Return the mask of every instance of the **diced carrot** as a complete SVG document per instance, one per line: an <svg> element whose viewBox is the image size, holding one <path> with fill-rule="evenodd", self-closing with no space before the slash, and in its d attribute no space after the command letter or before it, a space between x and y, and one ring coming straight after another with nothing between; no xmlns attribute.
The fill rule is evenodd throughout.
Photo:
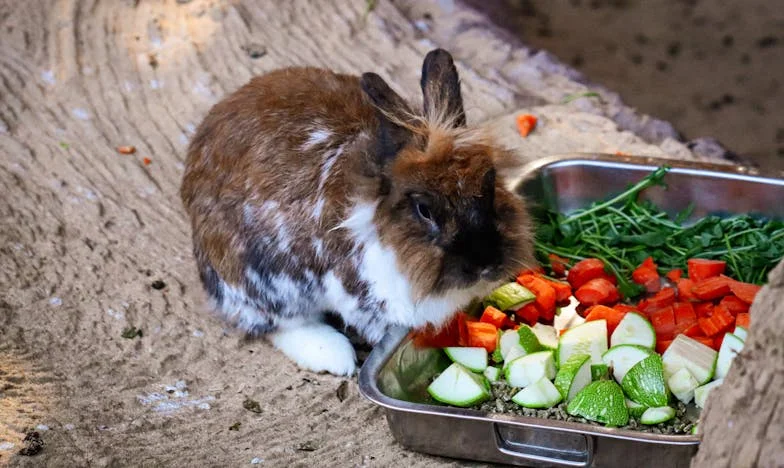
<svg viewBox="0 0 784 468"><path fill-rule="evenodd" d="M650 321L654 328L658 339L673 339L675 335L676 325L673 307L671 305L654 311L649 314Z"/></svg>
<svg viewBox="0 0 784 468"><path fill-rule="evenodd" d="M515 315L525 323L532 326L536 323L539 317L539 311L535 303L529 303L524 306L516 311Z"/></svg>
<svg viewBox="0 0 784 468"><path fill-rule="evenodd" d="M697 322L697 316L691 302L676 302L673 307L675 322L679 329L684 329Z"/></svg>
<svg viewBox="0 0 784 468"><path fill-rule="evenodd" d="M714 345L713 339L709 337L694 337L693 339L711 348L713 348L713 343Z"/></svg>
<svg viewBox="0 0 784 468"><path fill-rule="evenodd" d="M656 270L658 268L653 259L651 255L643 261L639 267L642 268L646 268Z"/></svg>
<svg viewBox="0 0 784 468"><path fill-rule="evenodd" d="M676 283L680 279L681 279L683 272L683 270L679 268L675 268L677 269L670 270L667 274L666 272L666 276L671 282Z"/></svg>
<svg viewBox="0 0 784 468"><path fill-rule="evenodd" d="M616 304L612 307L619 312L639 312L637 308L633 306L626 304L618 303L620 304Z"/></svg>
<svg viewBox="0 0 784 468"><path fill-rule="evenodd" d="M656 345L656 352L660 354L663 354L667 349L672 342L674 340L657 340Z"/></svg>
<svg viewBox="0 0 784 468"><path fill-rule="evenodd" d="M713 343L711 347L715 350L718 351L721 347L723 340L726 335L724 334L720 334L713 339Z"/></svg>
<svg viewBox="0 0 784 468"><path fill-rule="evenodd" d="M562 303L567 302L572 294L571 286L567 282L559 281L546 280L554 290L556 298L556 303Z"/></svg>
<svg viewBox="0 0 784 468"><path fill-rule="evenodd" d="M556 292L549 282L537 276L531 275L522 275L517 277L517 282L529 289L536 297L535 303L536 303L540 311L548 314L552 311L554 315L556 300Z"/></svg>
<svg viewBox="0 0 784 468"><path fill-rule="evenodd" d="M589 281L577 289L574 294L577 299L580 303L588 306L600 304L608 305L618 301L619 295L616 286L604 278L596 278Z"/></svg>
<svg viewBox="0 0 784 468"><path fill-rule="evenodd" d="M530 114L521 114L516 117L516 123L519 134L523 137L527 137L531 131L535 128L538 120L537 117Z"/></svg>
<svg viewBox="0 0 784 468"><path fill-rule="evenodd" d="M517 276L529 275L533 275L535 276L540 275L545 273L544 269L542 266L538 265L537 266L529 268L524 269L518 272Z"/></svg>
<svg viewBox="0 0 784 468"><path fill-rule="evenodd" d="M469 340L467 323L471 322L475 322L477 320L475 318L463 312L458 312L456 319L458 323L458 329L459 335L458 346L468 346Z"/></svg>
<svg viewBox="0 0 784 468"><path fill-rule="evenodd" d="M696 322L690 326L681 333L692 338L696 337L700 337L705 335L701 328L698 322L694 321Z"/></svg>
<svg viewBox="0 0 784 468"><path fill-rule="evenodd" d="M724 273L726 266L726 262L722 261L697 258L688 259L687 262L688 277L694 281L700 281L709 278L718 276Z"/></svg>
<svg viewBox="0 0 784 468"><path fill-rule="evenodd" d="M698 302L700 303L695 303L693 307L698 318L710 318L713 314L714 304L710 302Z"/></svg>
<svg viewBox="0 0 784 468"><path fill-rule="evenodd" d="M636 283L645 286L646 290L651 293L659 291L661 286L660 281L660 276L655 268L649 268L643 265L639 267L632 272L632 280Z"/></svg>
<svg viewBox="0 0 784 468"><path fill-rule="evenodd" d="M711 300L720 298L730 293L730 281L725 277L717 276L698 281L692 288L692 294L697 298L701 300Z"/></svg>
<svg viewBox="0 0 784 468"><path fill-rule="evenodd" d="M452 346L460 346L461 331L459 327L464 326L465 322L461 320L458 313L455 317L440 328L437 328L431 324L425 326L412 332L412 341L414 346L420 348L432 347L436 348L440 348Z"/></svg>
<svg viewBox="0 0 784 468"><path fill-rule="evenodd" d="M546 324L551 325L555 317L556 308L555 307L545 310L541 309L538 304L535 304L539 312L539 317L538 321Z"/></svg>
<svg viewBox="0 0 784 468"><path fill-rule="evenodd" d="M550 261L551 268L554 274L559 277L564 277L569 263L568 260L561 257L555 254L550 253L548 257Z"/></svg>
<svg viewBox="0 0 784 468"><path fill-rule="evenodd" d="M501 328L505 324L508 319L507 315L503 312L492 306L487 306L484 310L479 322L484 322L492 324L496 327Z"/></svg>
<svg viewBox="0 0 784 468"><path fill-rule="evenodd" d="M701 318L697 320L701 328L707 337L712 337L720 333L727 331L735 322L735 317L724 307L720 305L714 307L713 314L708 318Z"/></svg>
<svg viewBox="0 0 784 468"><path fill-rule="evenodd" d="M627 312L621 312L613 308L602 305L596 305L589 308L585 317L586 321L605 319L607 322L608 335L611 335Z"/></svg>
<svg viewBox="0 0 784 468"><path fill-rule="evenodd" d="M727 295L721 299L720 304L724 305L731 314L736 315L740 313L745 313L749 311L750 305L740 299L736 296L732 295Z"/></svg>
<svg viewBox="0 0 784 468"><path fill-rule="evenodd" d="M468 334L468 347L484 347L488 352L492 352L496 349L498 329L490 323L475 321L477 322L468 322L466 323Z"/></svg>
<svg viewBox="0 0 784 468"><path fill-rule="evenodd" d="M612 274L605 272L599 277L605 279L612 283L612 284L617 286L617 278Z"/></svg>
<svg viewBox="0 0 784 468"><path fill-rule="evenodd" d="M596 278L601 277L605 274L604 264L601 260L594 258L588 258L577 263L570 268L568 272L567 279L573 289L577 289L589 281Z"/></svg>
<svg viewBox="0 0 784 468"><path fill-rule="evenodd" d="M676 296L674 288L669 287L665 287L653 296L644 300L640 301L638 305L639 309L647 314L651 312L674 304Z"/></svg>
<svg viewBox="0 0 784 468"><path fill-rule="evenodd" d="M695 299L691 291L693 287L695 282L693 280L686 278L682 278L676 281L678 293L679 300L686 301Z"/></svg>
<svg viewBox="0 0 784 468"><path fill-rule="evenodd" d="M750 313L738 313L736 317L736 321L734 325L743 327L749 330L750 324Z"/></svg>
<svg viewBox="0 0 784 468"><path fill-rule="evenodd" d="M740 299L748 304L752 304L756 295L760 290L761 286L756 285L748 283L745 283L733 280L729 282L729 286L732 293Z"/></svg>

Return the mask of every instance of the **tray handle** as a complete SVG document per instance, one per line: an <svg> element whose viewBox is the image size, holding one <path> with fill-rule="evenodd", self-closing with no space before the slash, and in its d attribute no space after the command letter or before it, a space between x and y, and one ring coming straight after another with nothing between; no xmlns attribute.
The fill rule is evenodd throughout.
<svg viewBox="0 0 784 468"><path fill-rule="evenodd" d="M585 434L500 423L496 422L492 425L497 450L505 455L530 462L530 466L587 467L591 467L593 458L593 437Z"/></svg>

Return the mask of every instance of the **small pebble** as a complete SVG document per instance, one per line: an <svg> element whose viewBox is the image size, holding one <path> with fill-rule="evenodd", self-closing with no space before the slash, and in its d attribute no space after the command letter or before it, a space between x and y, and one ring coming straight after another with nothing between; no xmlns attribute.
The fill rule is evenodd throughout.
<svg viewBox="0 0 784 468"><path fill-rule="evenodd" d="M265 460L263 459L258 457L254 457L250 462L250 463L255 465L256 464L260 464Z"/></svg>

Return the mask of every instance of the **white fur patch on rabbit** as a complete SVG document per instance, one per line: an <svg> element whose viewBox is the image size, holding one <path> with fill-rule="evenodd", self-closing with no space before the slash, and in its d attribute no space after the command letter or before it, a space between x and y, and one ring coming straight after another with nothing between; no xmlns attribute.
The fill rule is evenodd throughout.
<svg viewBox="0 0 784 468"><path fill-rule="evenodd" d="M286 324L281 324L279 330L268 335L270 340L274 346L285 354L302 368L315 372L327 372L340 376L350 376L356 371L356 357L354 349L348 338L329 325L318 322L310 322L286 327Z"/></svg>

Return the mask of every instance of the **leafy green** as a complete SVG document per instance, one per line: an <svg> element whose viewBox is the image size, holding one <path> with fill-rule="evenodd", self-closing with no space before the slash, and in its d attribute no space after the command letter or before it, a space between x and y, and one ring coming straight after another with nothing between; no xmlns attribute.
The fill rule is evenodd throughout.
<svg viewBox="0 0 784 468"><path fill-rule="evenodd" d="M686 223L693 210L693 204L672 218L649 200L641 200L640 195L645 189L658 185L665 186L663 179L670 168L665 164L620 194L605 201L598 202L567 215L552 211L547 212L538 224L535 245L537 255L546 266L548 254L552 253L574 262L587 258L598 258L604 262L609 273L617 276L619 292L628 299L644 293L644 288L630 281L632 271L650 255L663 273L675 268L685 269L688 258L718 259L726 261L729 275L741 281L757 284L763 284L767 274L784 256L784 222L747 214L726 216L712 214L689 224Z"/></svg>

